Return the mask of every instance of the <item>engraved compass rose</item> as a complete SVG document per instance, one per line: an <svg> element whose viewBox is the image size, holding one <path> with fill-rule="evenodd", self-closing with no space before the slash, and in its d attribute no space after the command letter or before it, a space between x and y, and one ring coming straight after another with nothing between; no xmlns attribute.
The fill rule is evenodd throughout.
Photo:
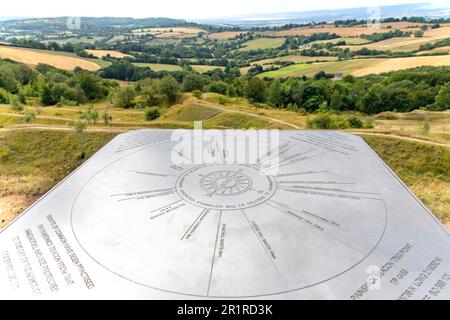
<svg viewBox="0 0 450 320"><path fill-rule="evenodd" d="M246 175L242 173L242 169L235 172L231 171L225 171L213 172L207 175L201 180L200 185L208 194L210 196L216 195L219 196L227 196L240 194L250 189L252 184L252 180Z"/></svg>
<svg viewBox="0 0 450 320"><path fill-rule="evenodd" d="M124 279L155 290L198 297L233 298L259 297L284 294L318 285L345 273L359 264L375 249L383 235L387 221L386 207L382 195L369 178L355 167L351 157L359 151L360 141L339 133L283 132L279 153L268 151L251 163L232 162L223 155L232 154L232 150L216 148L210 155L216 160L210 163L196 163L192 161L176 165L167 161L176 145L165 136L152 131L130 135L130 141L120 146L118 158L96 173L82 188L73 203L71 214L72 229L77 240L86 253L101 266ZM144 142L151 145L146 148L134 150Z"/></svg>

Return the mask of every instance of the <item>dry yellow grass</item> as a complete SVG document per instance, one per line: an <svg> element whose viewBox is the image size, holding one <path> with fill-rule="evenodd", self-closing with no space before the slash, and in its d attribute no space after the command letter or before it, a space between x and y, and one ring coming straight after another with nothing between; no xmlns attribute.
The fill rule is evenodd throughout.
<svg viewBox="0 0 450 320"><path fill-rule="evenodd" d="M166 28L146 28L136 29L131 32L135 35L154 35L159 38L173 38L192 37L196 36L200 32L206 32L206 31L198 28L176 27L168 27Z"/></svg>
<svg viewBox="0 0 450 320"><path fill-rule="evenodd" d="M353 71L351 75L358 76L362 76L370 74L376 74L393 71L424 66L446 66L450 65L450 56L427 56L423 57L415 57L386 59L380 59L380 62L371 65L365 68Z"/></svg>
<svg viewBox="0 0 450 320"><path fill-rule="evenodd" d="M33 66L41 63L51 65L57 68L68 70L73 70L76 66L90 71L95 71L101 69L100 65L90 61L85 60L81 58L67 54L60 53L42 50L23 48L4 46L0 46L0 58L5 58Z"/></svg>
<svg viewBox="0 0 450 320"><path fill-rule="evenodd" d="M108 55L108 53L111 57L116 58L133 57L130 55L121 53L121 52L113 50L85 50L90 54L91 54L96 57L101 59L103 57Z"/></svg>
<svg viewBox="0 0 450 320"><path fill-rule="evenodd" d="M304 56L296 55L287 55L289 56L284 56L271 59L260 60L253 63L251 64L254 65L258 64L260 65L264 65L273 64L276 62L287 61L297 63L323 61L334 61L338 60L338 58L333 56L313 57Z"/></svg>
<svg viewBox="0 0 450 320"><path fill-rule="evenodd" d="M246 31L232 31L228 32L224 32L212 33L207 36L212 39L225 40L233 39L241 34L245 34L248 32Z"/></svg>
<svg viewBox="0 0 450 320"><path fill-rule="evenodd" d="M437 29L431 29L426 31L423 37L418 38L412 37L391 38L386 40L368 44L362 45L343 46L343 48L348 48L353 51L359 50L364 47L368 48L372 50L381 50L385 51L389 50L394 51L414 51L419 49L422 44L429 43L433 43L440 40L450 37L450 26L446 25Z"/></svg>
<svg viewBox="0 0 450 320"><path fill-rule="evenodd" d="M420 51L420 54L424 54L447 53L447 54L450 53L450 46L443 46L445 47L441 47L435 48L431 50Z"/></svg>

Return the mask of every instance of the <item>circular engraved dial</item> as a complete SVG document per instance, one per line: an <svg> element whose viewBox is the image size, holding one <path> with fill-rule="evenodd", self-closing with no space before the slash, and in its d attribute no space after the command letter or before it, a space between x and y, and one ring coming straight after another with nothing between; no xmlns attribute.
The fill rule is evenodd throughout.
<svg viewBox="0 0 450 320"><path fill-rule="evenodd" d="M73 203L71 219L74 236L88 255L101 266L119 277L153 290L200 297L235 298L268 296L288 293L317 285L339 276L361 263L378 245L386 227L386 210L382 195L369 177L355 166L352 157L358 152L359 140L336 140L340 137L316 133L286 133L282 138L282 155L273 164L280 168L267 176L264 162L250 165L219 163L215 164L173 164L167 161L175 147L173 142L160 143L154 147L123 154L94 174L80 190ZM146 139L152 141L156 133L142 132ZM214 152L221 155L227 152Z"/></svg>
<svg viewBox="0 0 450 320"><path fill-rule="evenodd" d="M220 171L211 173L202 178L201 182L201 186L208 194L220 196L221 195L225 196L236 195L242 193L246 191L251 187L252 183L251 179L246 175L242 174L241 170L236 171Z"/></svg>
<svg viewBox="0 0 450 320"><path fill-rule="evenodd" d="M176 183L176 191L182 199L191 204L208 209L223 210L237 210L257 206L269 200L276 193L276 182L273 177L264 174L250 165L201 165L190 169L182 173Z"/></svg>

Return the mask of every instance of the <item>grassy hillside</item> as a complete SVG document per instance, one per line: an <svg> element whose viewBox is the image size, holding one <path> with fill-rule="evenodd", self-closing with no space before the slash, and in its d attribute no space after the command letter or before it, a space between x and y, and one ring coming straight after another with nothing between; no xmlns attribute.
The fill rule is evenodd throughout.
<svg viewBox="0 0 450 320"><path fill-rule="evenodd" d="M446 148L390 138L380 137L364 137L366 141L374 150L407 185L431 210L443 223L450 223L450 150Z"/></svg>
<svg viewBox="0 0 450 320"><path fill-rule="evenodd" d="M300 77L304 76L311 77L321 71L328 73L338 73L346 75L351 74L358 77L373 74L377 74L394 71L425 66L446 66L450 65L450 54L443 56L432 56L397 58L379 58L357 59L336 62L304 63L293 65L276 70L263 73L258 76L262 78L266 77L273 78Z"/></svg>
<svg viewBox="0 0 450 320"><path fill-rule="evenodd" d="M75 169L86 160L81 158L81 149L79 136L73 131L66 132L58 131L20 131L0 132L0 228L6 224ZM88 158L114 137L115 133L85 133L85 153Z"/></svg>

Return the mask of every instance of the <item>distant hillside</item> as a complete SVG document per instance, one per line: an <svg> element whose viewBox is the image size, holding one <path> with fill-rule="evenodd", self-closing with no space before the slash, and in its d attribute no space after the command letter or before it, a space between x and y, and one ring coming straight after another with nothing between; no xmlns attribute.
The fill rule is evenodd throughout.
<svg viewBox="0 0 450 320"><path fill-rule="evenodd" d="M81 28L85 30L103 28L128 28L151 27L165 27L186 25L187 21L179 19L161 18L146 18L142 19L126 18L104 17L81 17ZM0 21L0 27L5 29L26 30L34 31L41 30L51 30L55 31L59 30L63 31L67 30L67 25L68 17L56 17L54 18L41 18L19 19L3 21Z"/></svg>
<svg viewBox="0 0 450 320"><path fill-rule="evenodd" d="M199 23L245 27L256 27L273 26L289 24L302 24L314 22L333 22L339 20L355 19L360 20L367 20L373 13L369 12L367 7L359 7L361 8L341 9L335 9L314 11L296 12L275 12L268 14L258 14L229 18L211 19L195 20ZM404 17L421 16L431 18L441 18L450 17L450 7L438 7L430 3L420 3L418 4L412 4L385 6L380 7L382 18L390 17L399 18Z"/></svg>

